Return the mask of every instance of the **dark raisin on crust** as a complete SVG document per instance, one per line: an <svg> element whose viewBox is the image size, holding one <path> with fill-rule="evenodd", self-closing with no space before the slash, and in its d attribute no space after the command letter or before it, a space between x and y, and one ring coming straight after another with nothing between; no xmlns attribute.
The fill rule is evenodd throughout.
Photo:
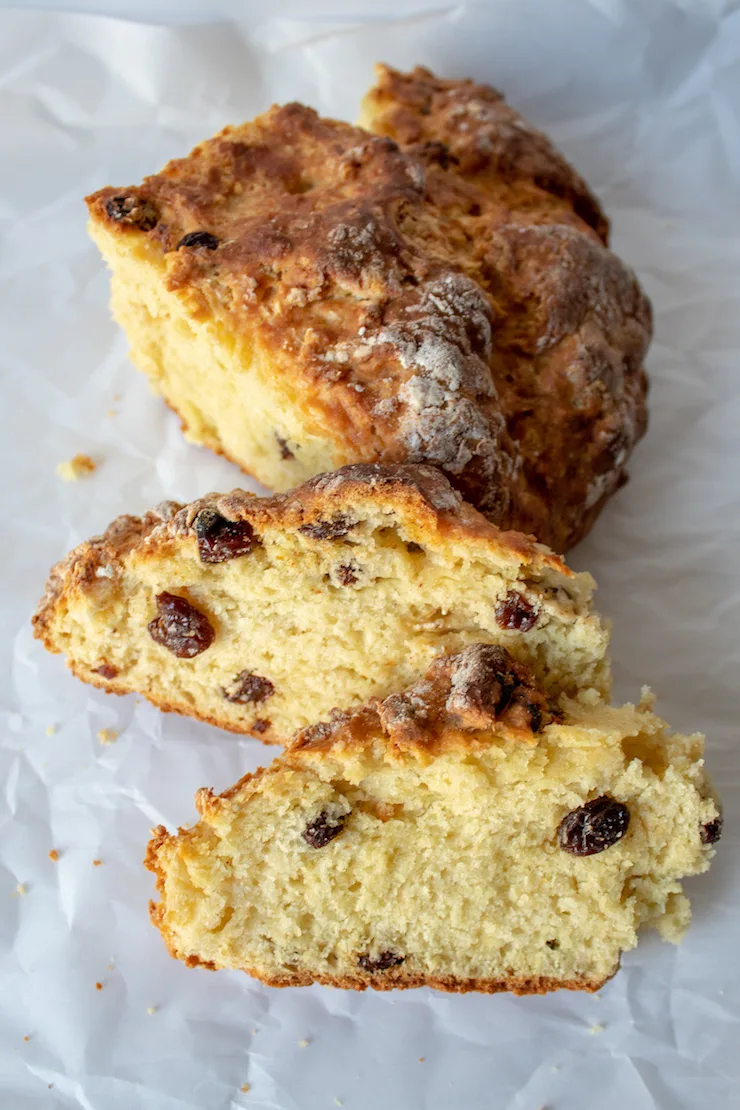
<svg viewBox="0 0 740 1110"><path fill-rule="evenodd" d="M290 448L286 440L277 433L275 434L281 457L284 460L291 460L295 458L294 452Z"/></svg>
<svg viewBox="0 0 740 1110"><path fill-rule="evenodd" d="M386 951L374 956L368 953L362 954L358 957L358 964L362 969L371 973L387 970L403 963L406 957L399 955L392 951Z"/></svg>
<svg viewBox="0 0 740 1110"><path fill-rule="evenodd" d="M159 613L147 626L153 640L170 651L179 658L193 658L211 646L215 637L215 632L208 618L200 612L184 598L167 592L162 592L155 597Z"/></svg>
<svg viewBox="0 0 740 1110"><path fill-rule="evenodd" d="M321 519L314 522L299 526L298 531L314 539L328 539L332 540L341 538L349 533L356 523L342 513L329 520Z"/></svg>
<svg viewBox="0 0 740 1110"><path fill-rule="evenodd" d="M518 592L510 590L503 600L498 602L495 608L495 621L501 628L526 632L530 630L536 624L539 614L536 608Z"/></svg>
<svg viewBox="0 0 740 1110"><path fill-rule="evenodd" d="M275 690L274 684L268 679L248 670L244 670L238 674L228 687L223 688L223 694L227 701L240 704L257 703L267 700L274 694Z"/></svg>
<svg viewBox="0 0 740 1110"><path fill-rule="evenodd" d="M263 719L261 718L256 720L252 723L250 731L254 734L262 734L269 730L271 726L271 721L268 719Z"/></svg>
<svg viewBox="0 0 740 1110"><path fill-rule="evenodd" d="M250 553L259 542L250 523L246 520L231 521L212 509L203 509L195 518L194 525L198 546L199 557L202 563L214 564L224 562Z"/></svg>
<svg viewBox="0 0 740 1110"><path fill-rule="evenodd" d="M723 817L719 814L718 817L702 826L701 829L701 840L704 845L712 845L718 842L721 837L723 828Z"/></svg>
<svg viewBox="0 0 740 1110"><path fill-rule="evenodd" d="M153 205L133 194L114 196L106 202L106 211L109 218L117 222L136 227L141 230L149 232L158 222L158 213Z"/></svg>
<svg viewBox="0 0 740 1110"><path fill-rule="evenodd" d="M558 829L558 838L560 847L571 854L578 856L588 856L602 852L619 842L627 832L630 821L630 813L628 807L607 795L603 795L572 811L563 818Z"/></svg>
<svg viewBox="0 0 740 1110"><path fill-rule="evenodd" d="M207 231L201 230L197 230L186 234L178 241L176 249L184 247L193 248L205 248L209 250L216 250L219 245L219 240L215 235Z"/></svg>
<svg viewBox="0 0 740 1110"><path fill-rule="evenodd" d="M406 546L408 553L413 554L422 553L424 549L421 545L411 540Z"/></svg>
<svg viewBox="0 0 740 1110"><path fill-rule="evenodd" d="M359 567L355 564L352 563L340 565L337 569L336 576L342 586L347 586L355 584L358 580L358 575Z"/></svg>
<svg viewBox="0 0 740 1110"><path fill-rule="evenodd" d="M322 811L315 819L307 824L301 835L304 841L311 847L317 849L324 847L339 835L343 830L348 814L333 816L326 811Z"/></svg>
<svg viewBox="0 0 740 1110"><path fill-rule="evenodd" d="M110 680L118 676L119 672L118 668L108 663L105 663L94 669L95 673L99 674L103 677Z"/></svg>

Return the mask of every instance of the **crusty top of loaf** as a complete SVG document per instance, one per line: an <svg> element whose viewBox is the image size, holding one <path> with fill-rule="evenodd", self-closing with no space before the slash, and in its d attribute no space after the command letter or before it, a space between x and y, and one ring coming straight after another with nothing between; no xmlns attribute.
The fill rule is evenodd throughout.
<svg viewBox="0 0 740 1110"><path fill-rule="evenodd" d="M421 543L457 540L490 554L508 564L527 568L533 576L553 574L554 579L575 577L563 561L529 536L500 530L461 498L439 469L421 464L386 466L378 464L355 464L315 477L289 492L264 498L239 489L227 494L210 494L187 505L168 500L140 517L120 516L103 533L78 546L51 570L44 596L33 619L36 634L51 647L49 626L59 598L94 582L98 577L113 577L134 548L140 557L165 555L186 536L194 543L195 518L205 510L212 510L230 521L248 521L258 534L266 528L293 530L345 518L350 522L353 509L366 504L401 517L407 530ZM313 542L322 542L321 528L313 528Z"/></svg>
<svg viewBox="0 0 740 1110"><path fill-rule="evenodd" d="M587 530L601 503L623 480L624 464L645 423L643 357L650 333L650 308L631 271L605 248L606 222L585 185L549 143L487 86L440 80L421 68L405 76L383 67L366 107L367 122L383 136L323 118L298 103L273 108L252 122L223 131L136 188L104 188L88 199L93 224L125 243L143 240L164 263L167 283L197 316L212 314L262 348L276 378L300 383L313 431L343 442L347 458L430 462L443 467L464 495L498 524L530 531L561 551ZM192 232L207 232L211 239L185 240Z"/></svg>

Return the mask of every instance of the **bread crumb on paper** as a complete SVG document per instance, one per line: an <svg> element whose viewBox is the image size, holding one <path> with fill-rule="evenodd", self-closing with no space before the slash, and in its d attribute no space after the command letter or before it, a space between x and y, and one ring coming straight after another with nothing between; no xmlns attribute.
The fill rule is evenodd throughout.
<svg viewBox="0 0 740 1110"><path fill-rule="evenodd" d="M424 1056L420 1056L418 1059L418 1062L424 1062L425 1058Z"/></svg>
<svg viewBox="0 0 740 1110"><path fill-rule="evenodd" d="M155 1014L157 1011L157 1007L155 1006L149 1006L147 1009L147 1014L151 1016Z"/></svg>
<svg viewBox="0 0 740 1110"><path fill-rule="evenodd" d="M27 888L25 884L17 883L13 897L24 896L27 892Z"/></svg>
<svg viewBox="0 0 740 1110"><path fill-rule="evenodd" d="M56 733L57 729L57 724L51 724L46 727L45 732L46 736L52 736Z"/></svg>
<svg viewBox="0 0 740 1110"><path fill-rule="evenodd" d="M95 989L98 991L102 991L103 987L103 986L102 982L96 980L95 985Z"/></svg>
<svg viewBox="0 0 740 1110"><path fill-rule="evenodd" d="M102 865L102 860L100 859L93 859L92 863L94 867L98 867Z"/></svg>
<svg viewBox="0 0 740 1110"><path fill-rule="evenodd" d="M308 1038L304 1038L297 1042L299 1048L306 1048L310 1044L310 1040Z"/></svg>
<svg viewBox="0 0 740 1110"><path fill-rule="evenodd" d="M344 1105L343 1101L339 1097L335 1097L333 1101L336 1106L340 1107Z"/></svg>
<svg viewBox="0 0 740 1110"><path fill-rule="evenodd" d="M592 1035L596 1035L600 1034L604 1031L604 1027L601 1023L596 1023L590 1027L589 1031Z"/></svg>
<svg viewBox="0 0 740 1110"><path fill-rule="evenodd" d="M111 418L117 415L117 410L115 409L108 409L106 415L110 418Z"/></svg>
<svg viewBox="0 0 740 1110"><path fill-rule="evenodd" d="M30 1035L24 1035L23 1040L25 1043L29 1042L31 1038Z"/></svg>
<svg viewBox="0 0 740 1110"><path fill-rule="evenodd" d="M240 1089L242 1093L246 1093L250 1091L251 1090L251 1086L249 1083L245 1083L241 1085Z"/></svg>
<svg viewBox="0 0 740 1110"><path fill-rule="evenodd" d="M97 468L97 464L86 454L78 453L72 459L58 463L56 470L57 474L63 481L70 482L74 482L93 473Z"/></svg>
<svg viewBox="0 0 740 1110"><path fill-rule="evenodd" d="M107 728L102 728L97 733L97 738L100 743L105 745L112 744L118 738L119 734L117 731Z"/></svg>
<svg viewBox="0 0 740 1110"><path fill-rule="evenodd" d="M59 852L55 849L53 849L48 852L48 858L53 862L57 862L59 859Z"/></svg>

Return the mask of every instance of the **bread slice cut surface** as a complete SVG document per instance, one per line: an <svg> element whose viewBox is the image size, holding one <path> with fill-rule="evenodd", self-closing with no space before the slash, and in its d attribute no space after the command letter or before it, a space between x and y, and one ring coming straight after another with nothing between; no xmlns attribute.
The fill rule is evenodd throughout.
<svg viewBox="0 0 740 1110"><path fill-rule="evenodd" d="M245 778L221 796L198 792L199 824L172 835L158 827L150 844L146 863L156 875L159 899L150 909L172 955L191 965L244 970L273 986L323 984L356 989L431 986L450 991L541 993L559 987L595 991L617 970L621 953L636 945L639 926L655 926L668 940L679 940L689 921L689 906L679 880L707 869L722 822L702 765L703 737L674 735L652 711L647 691L640 706L609 707L595 691L583 691L554 714L531 672L496 645L470 645L457 655L438 658L425 677L406 690L303 731L271 766Z"/></svg>
<svg viewBox="0 0 740 1110"><path fill-rule="evenodd" d="M502 533L462 500L439 471L423 466L353 466L312 480L288 494L266 499L240 492L209 496L186 507L170 503L141 518L121 517L104 534L77 548L52 571L34 626L49 650L64 653L77 676L115 693L139 692L162 708L196 716L224 728L286 743L296 729L374 696L384 696L421 676L435 655L479 641L502 643L516 658L530 663L552 699L583 686L609 690L608 633L591 606L592 578L574 574L544 547L517 533Z"/></svg>

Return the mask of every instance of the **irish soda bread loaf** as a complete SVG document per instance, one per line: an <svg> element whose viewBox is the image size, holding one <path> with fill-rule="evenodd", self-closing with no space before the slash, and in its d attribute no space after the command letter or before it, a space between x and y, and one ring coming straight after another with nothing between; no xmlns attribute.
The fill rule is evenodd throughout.
<svg viewBox="0 0 740 1110"><path fill-rule="evenodd" d="M645 425L643 358L650 335L650 308L631 271L607 249L607 223L586 186L551 145L487 86L437 79L421 68L406 76L381 68L379 86L367 99L365 120L383 136L320 117L299 103L274 108L250 123L227 129L136 187L106 187L88 198L91 233L112 270L112 311L127 332L132 358L181 417L188 438L225 454L272 489L284 490L317 473L353 462L429 462L442 467L458 489L496 524L530 533L562 552L587 531L605 501L624 479L626 462Z"/></svg>
<svg viewBox="0 0 740 1110"><path fill-rule="evenodd" d="M146 861L156 875L160 901L150 909L172 955L192 965L241 969L274 986L325 984L355 989L430 986L452 991L539 993L561 987L594 991L616 972L621 952L635 946L640 925L656 926L667 939L678 941L690 917L679 879L706 870L722 823L702 766L703 737L672 735L652 712L647 695L638 707L610 708L591 690L553 714L530 673L496 645L471 645L457 655L436 660L425 678L403 692L308 729L273 763L216 798L208 789L197 794L200 823L173 836L157 828Z"/></svg>
<svg viewBox="0 0 740 1110"><path fill-rule="evenodd" d="M297 728L321 719L334 707L345 708L388 693L421 676L435 655L480 640L502 643L519 659L530 662L552 698L582 686L608 689L607 633L590 606L592 578L571 573L558 557L520 534L501 532L460 498L440 472L431 467L356 465L312 480L288 494L263 499L244 492L209 496L187 506L169 503L141 518L121 517L101 536L81 545L53 570L34 625L49 650L64 652L78 677L113 692L139 692L164 709L190 714L237 732L252 732L267 740L287 740Z"/></svg>

